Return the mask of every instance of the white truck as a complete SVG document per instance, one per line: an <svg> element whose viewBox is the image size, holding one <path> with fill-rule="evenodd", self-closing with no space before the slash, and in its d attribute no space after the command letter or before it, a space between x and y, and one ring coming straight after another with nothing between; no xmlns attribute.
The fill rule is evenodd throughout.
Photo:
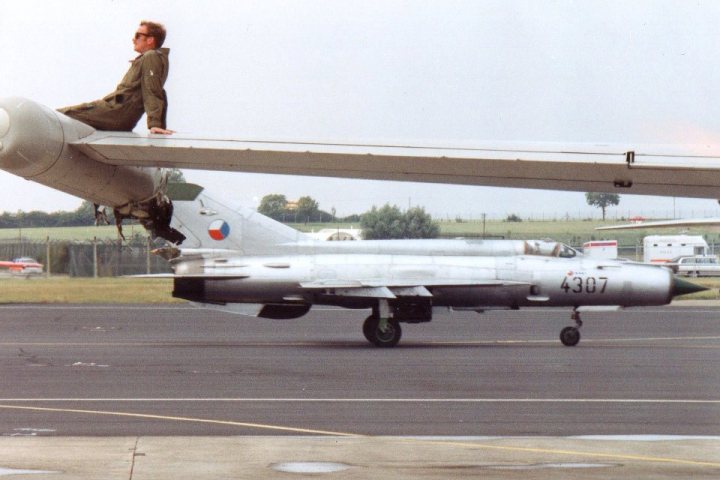
<svg viewBox="0 0 720 480"><path fill-rule="evenodd" d="M667 263L680 256L687 256L708 255L708 245L704 238L700 235L654 235L644 237L643 242L643 262L647 263L660 264Z"/></svg>

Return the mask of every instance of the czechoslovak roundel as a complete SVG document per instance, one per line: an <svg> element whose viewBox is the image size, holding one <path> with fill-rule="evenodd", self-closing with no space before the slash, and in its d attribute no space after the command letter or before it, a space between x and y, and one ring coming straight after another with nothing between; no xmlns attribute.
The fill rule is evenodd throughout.
<svg viewBox="0 0 720 480"><path fill-rule="evenodd" d="M229 235L230 229L228 223L223 220L215 220L209 225L208 230L209 235L212 239L220 241L225 239Z"/></svg>

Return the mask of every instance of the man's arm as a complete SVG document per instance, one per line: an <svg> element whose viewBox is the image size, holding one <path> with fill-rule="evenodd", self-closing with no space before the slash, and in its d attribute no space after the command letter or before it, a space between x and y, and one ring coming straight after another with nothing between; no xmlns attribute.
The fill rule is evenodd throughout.
<svg viewBox="0 0 720 480"><path fill-rule="evenodd" d="M166 107L166 101L163 88L164 80L164 66L162 60L159 55L149 51L143 58L141 73L141 85L144 107L145 112L147 116L147 123L151 133L169 134L174 133L172 130L167 130L162 118Z"/></svg>

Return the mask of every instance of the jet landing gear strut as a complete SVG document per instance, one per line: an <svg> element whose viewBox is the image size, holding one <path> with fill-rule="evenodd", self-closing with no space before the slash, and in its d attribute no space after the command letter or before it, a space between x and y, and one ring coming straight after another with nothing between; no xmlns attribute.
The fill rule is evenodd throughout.
<svg viewBox="0 0 720 480"><path fill-rule="evenodd" d="M560 339L563 345L570 347L575 346L579 343L581 337L579 329L582 327L583 323L580 317L580 313L575 308L571 315L571 320L574 320L577 326L577 327L570 326L566 327L561 331L560 335Z"/></svg>
<svg viewBox="0 0 720 480"><path fill-rule="evenodd" d="M399 322L390 316L388 307L386 301L380 301L378 306L373 307L372 313L365 321L363 325L363 334L367 340L376 346L381 347L394 347L400 340L402 332Z"/></svg>

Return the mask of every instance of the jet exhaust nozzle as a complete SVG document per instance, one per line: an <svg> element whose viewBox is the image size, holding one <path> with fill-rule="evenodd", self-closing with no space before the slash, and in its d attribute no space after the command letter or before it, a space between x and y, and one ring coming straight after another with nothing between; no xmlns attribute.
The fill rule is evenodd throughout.
<svg viewBox="0 0 720 480"><path fill-rule="evenodd" d="M672 287L672 296L674 297L698 292L708 290L708 287L701 286L679 278L674 276Z"/></svg>

